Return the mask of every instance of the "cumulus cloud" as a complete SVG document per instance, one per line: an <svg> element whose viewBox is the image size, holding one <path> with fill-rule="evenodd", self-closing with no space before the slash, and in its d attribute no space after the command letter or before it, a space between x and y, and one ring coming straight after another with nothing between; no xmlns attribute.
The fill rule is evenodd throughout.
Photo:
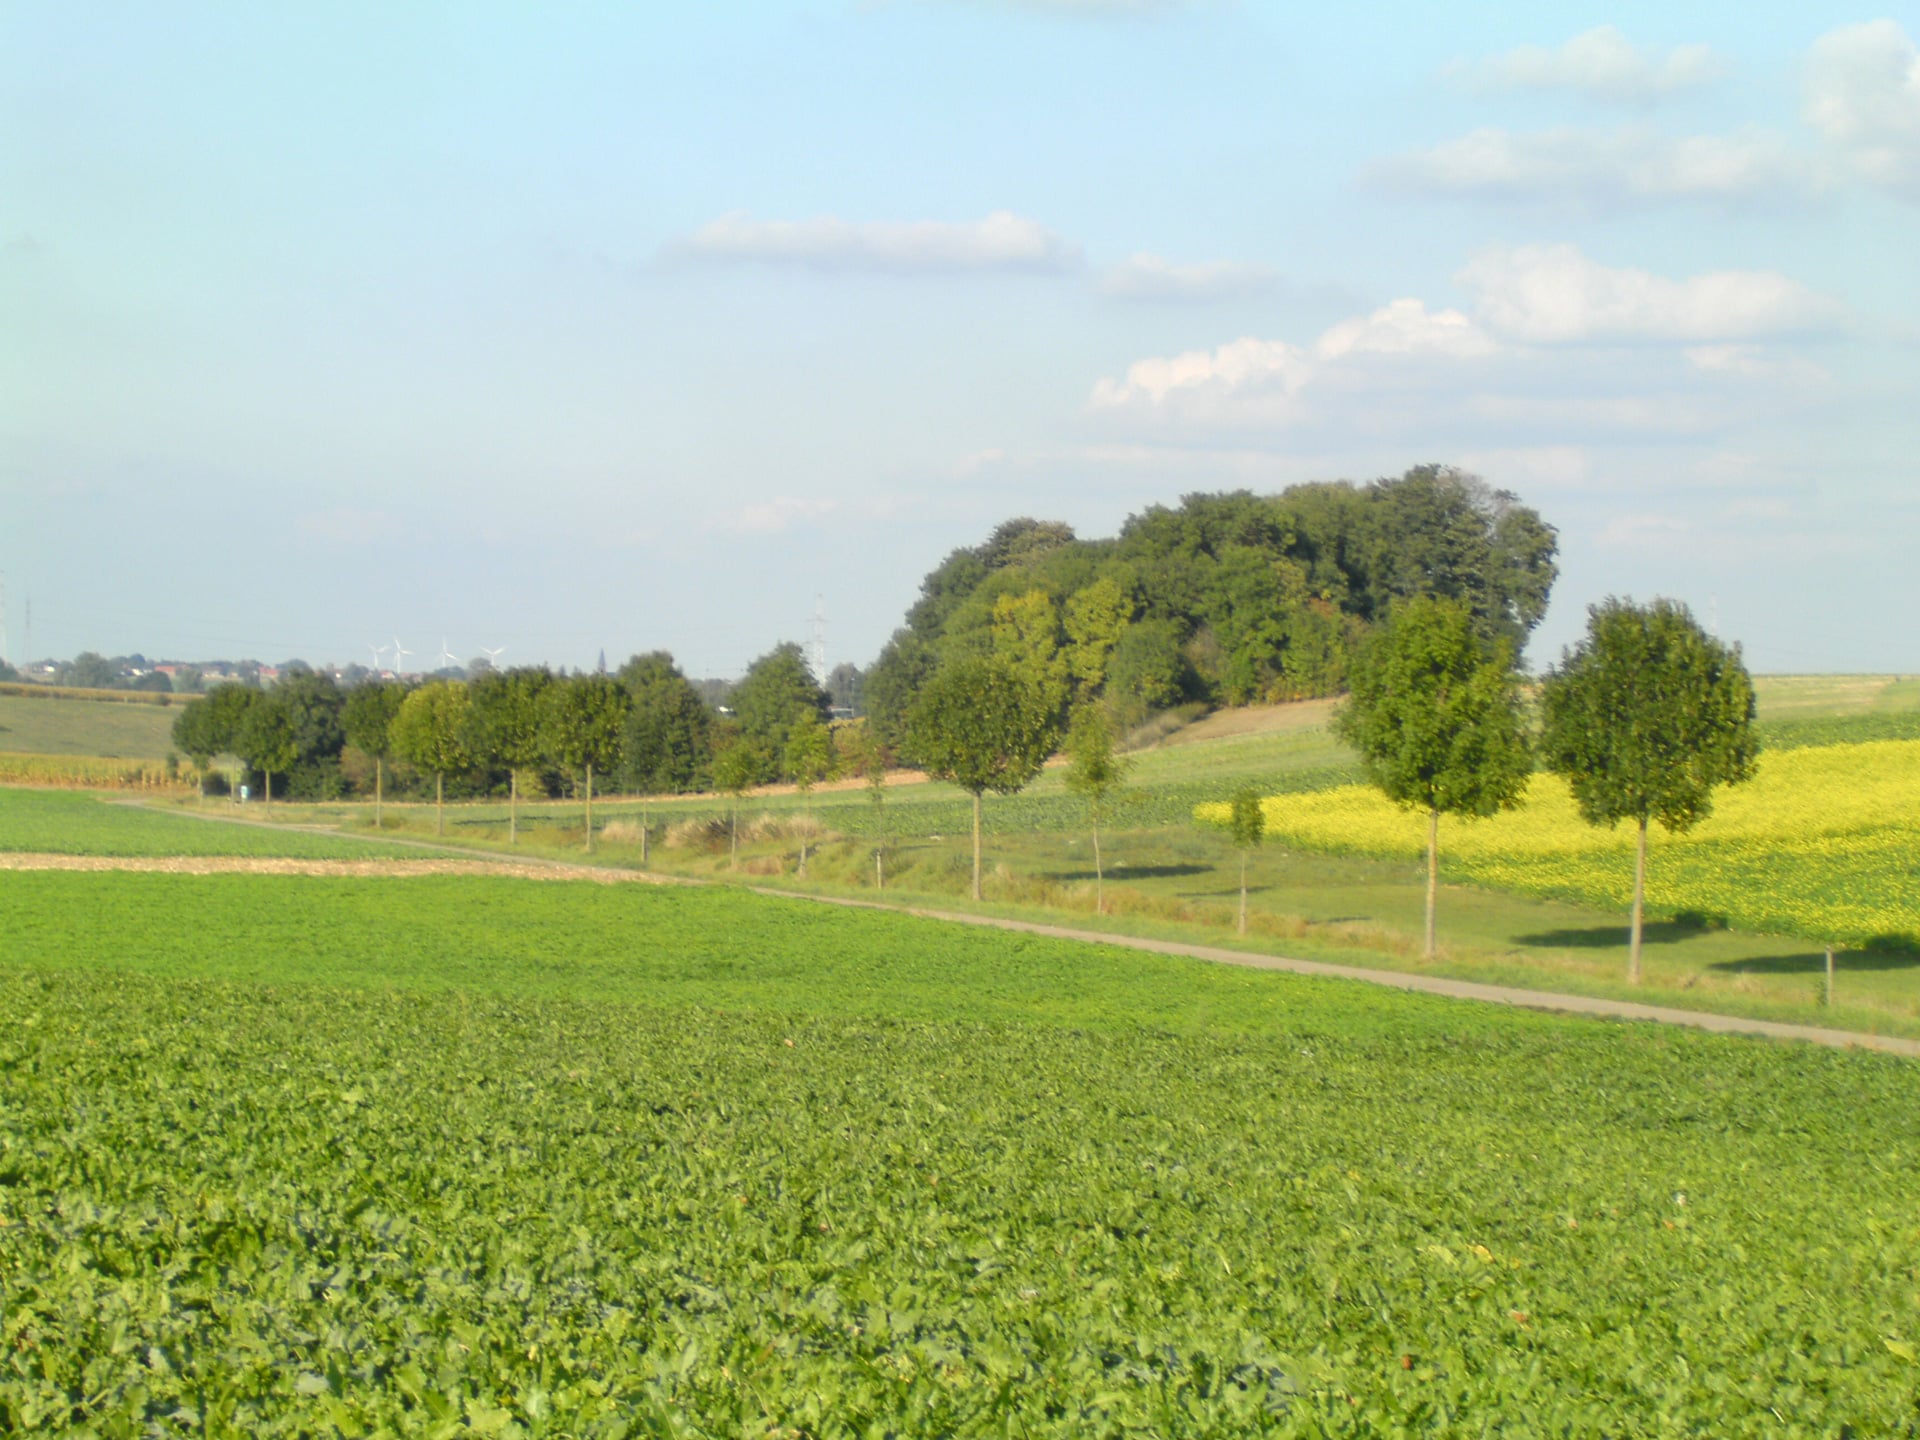
<svg viewBox="0 0 1920 1440"><path fill-rule="evenodd" d="M1429 311L1420 300L1403 299L1328 329L1310 348L1247 336L1213 349L1145 359L1132 364L1121 378L1101 378L1089 398L1094 410L1126 410L1284 424L1306 415L1305 392L1323 381L1361 388L1378 375L1377 364L1433 358L1457 360L1492 354L1498 346L1457 310Z"/></svg>
<svg viewBox="0 0 1920 1440"><path fill-rule="evenodd" d="M1810 55L1806 75L1805 114L1809 123L1840 151L1854 172L1868 181L1920 199L1920 51L1897 21L1883 20L1840 28L1818 39Z"/></svg>
<svg viewBox="0 0 1920 1440"><path fill-rule="evenodd" d="M1470 71L1477 82L1485 88L1571 91L1609 102L1642 104L1716 80L1724 68L1707 45L1684 45L1663 53L1633 44L1617 27L1605 25L1583 32L1556 49L1528 44L1481 62Z"/></svg>
<svg viewBox="0 0 1920 1440"><path fill-rule="evenodd" d="M1476 314L1490 331L1529 344L1598 341L1722 341L1830 330L1844 318L1841 305L1774 271L1721 271L1675 280L1637 269L1607 267L1590 259L1572 245L1493 248L1479 252L1455 278L1476 300Z"/></svg>
<svg viewBox="0 0 1920 1440"><path fill-rule="evenodd" d="M1101 277L1100 289L1114 298L1142 301L1206 302L1249 296L1271 288L1277 277L1271 269L1263 266L1220 260L1179 265L1152 253L1140 252L1111 268Z"/></svg>
<svg viewBox="0 0 1920 1440"><path fill-rule="evenodd" d="M1454 197L1570 202L1605 207L1694 199L1727 203L1809 195L1823 187L1822 168L1775 133L1751 128L1731 135L1665 136L1643 126L1601 131L1568 127L1528 134L1487 126L1458 139L1382 161L1369 168L1368 179L1389 188Z"/></svg>
<svg viewBox="0 0 1920 1440"><path fill-rule="evenodd" d="M759 221L744 212L732 212L715 219L668 248L672 255L708 260L796 263L823 269L866 270L901 272L958 272L996 270L1061 271L1079 264L1080 249L1038 222L1003 210L974 221L853 222L831 215L796 221Z"/></svg>

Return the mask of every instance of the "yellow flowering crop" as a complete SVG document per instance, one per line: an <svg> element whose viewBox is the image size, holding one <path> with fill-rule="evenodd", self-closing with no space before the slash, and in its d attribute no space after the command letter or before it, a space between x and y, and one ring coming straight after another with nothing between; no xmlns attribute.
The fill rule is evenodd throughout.
<svg viewBox="0 0 1920 1440"><path fill-rule="evenodd" d="M1858 942L1885 935L1920 936L1920 741L1887 741L1763 754L1752 782L1714 792L1714 813L1685 835L1670 837L1655 824L1651 832L1648 896L1651 909L1719 914L1742 927ZM1631 896L1633 830L1625 824L1611 831L1584 823L1559 777L1536 774L1521 809L1486 820L1441 819L1441 859L1453 879L1614 907L1627 905ZM1318 793L1270 797L1264 803L1268 835L1284 843L1331 852L1413 858L1424 854L1426 818L1395 807L1371 786L1349 786Z"/></svg>

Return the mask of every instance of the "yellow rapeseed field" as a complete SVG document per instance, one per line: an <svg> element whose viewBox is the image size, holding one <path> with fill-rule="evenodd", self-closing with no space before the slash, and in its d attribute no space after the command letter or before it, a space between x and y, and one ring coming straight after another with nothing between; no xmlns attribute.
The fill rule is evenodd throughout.
<svg viewBox="0 0 1920 1440"><path fill-rule="evenodd" d="M1714 814L1689 833L1669 838L1656 824L1651 833L1648 899L1654 913L1700 912L1748 928L1858 944L1880 937L1920 937L1920 741L1888 741L1764 753L1752 782L1715 792ZM1521 809L1484 821L1441 820L1442 865L1454 880L1608 906L1625 906L1631 896L1633 832L1626 824L1611 831L1586 825L1559 777L1536 775ZM1325 851L1411 858L1424 855L1426 818L1395 807L1371 787L1350 786L1319 793L1270 797L1264 803L1268 835L1280 843Z"/></svg>

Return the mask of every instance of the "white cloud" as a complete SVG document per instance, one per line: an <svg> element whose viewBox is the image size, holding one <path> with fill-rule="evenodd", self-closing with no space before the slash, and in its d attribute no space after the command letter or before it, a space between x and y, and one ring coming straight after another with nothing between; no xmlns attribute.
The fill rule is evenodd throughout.
<svg viewBox="0 0 1920 1440"><path fill-rule="evenodd" d="M1891 19L1844 27L1821 37L1814 45L1807 66L1805 113L1808 122L1841 151L1854 171L1864 179L1920 198L1920 52L1902 27Z"/></svg>
<svg viewBox="0 0 1920 1440"><path fill-rule="evenodd" d="M1475 79L1488 88L1576 91L1606 101L1643 104L1684 89L1699 87L1718 77L1724 69L1709 47L1699 44L1681 46L1663 53L1631 43L1615 26L1605 25L1583 32L1555 50L1529 44L1488 59L1473 68Z"/></svg>
<svg viewBox="0 0 1920 1440"><path fill-rule="evenodd" d="M1491 355L1498 346L1457 310L1430 311L1417 299L1403 299L1330 328L1308 349L1282 341L1244 337L1210 351L1200 350L1136 361L1120 379L1103 378L1094 386L1089 402L1097 410L1175 411L1187 418L1215 417L1283 424L1305 416L1303 393L1318 382L1333 381L1360 389L1382 373L1380 364L1432 358L1455 360Z"/></svg>
<svg viewBox="0 0 1920 1440"><path fill-rule="evenodd" d="M1703 374L1729 377L1741 380L1787 382L1799 385L1821 384L1831 379L1829 373L1816 363L1797 356L1772 354L1758 346L1739 344L1721 344L1686 348L1683 354L1692 367Z"/></svg>
<svg viewBox="0 0 1920 1440"><path fill-rule="evenodd" d="M1817 192L1825 181L1820 166L1773 132L1749 128L1731 135L1665 136L1643 126L1602 131L1568 128L1526 134L1488 126L1452 141L1377 163L1367 173L1376 183L1416 192L1475 198L1564 201L1600 206L1641 205L1677 200L1732 202L1803 196Z"/></svg>
<svg viewBox="0 0 1920 1440"><path fill-rule="evenodd" d="M1079 248L1034 220L999 210L977 221L851 222L832 215L797 221L759 221L740 211L716 218L669 248L669 253L708 260L798 263L824 269L859 269L902 272L942 272L994 270L1059 271L1079 264Z"/></svg>
<svg viewBox="0 0 1920 1440"><path fill-rule="evenodd" d="M836 500L820 498L778 497L769 501L749 504L716 516L709 523L708 528L739 534L770 534L785 531L798 523L821 520L841 508Z"/></svg>
<svg viewBox="0 0 1920 1440"><path fill-rule="evenodd" d="M1212 261L1180 265L1152 253L1140 252L1108 270L1101 278L1100 287L1105 294L1125 300L1205 302L1247 296L1272 288L1277 276L1268 267L1229 261Z"/></svg>
<svg viewBox="0 0 1920 1440"><path fill-rule="evenodd" d="M1494 333L1528 343L1642 340L1669 341L1721 341L1834 329L1844 318L1841 305L1774 271L1719 271L1674 281L1639 269L1603 267L1571 245L1490 248L1475 255L1455 279L1476 297L1476 315Z"/></svg>
<svg viewBox="0 0 1920 1440"><path fill-rule="evenodd" d="M1691 542L1693 526L1687 519L1672 515L1642 512L1617 515L1608 521L1597 534L1597 542L1601 547L1643 550L1668 550L1677 545Z"/></svg>

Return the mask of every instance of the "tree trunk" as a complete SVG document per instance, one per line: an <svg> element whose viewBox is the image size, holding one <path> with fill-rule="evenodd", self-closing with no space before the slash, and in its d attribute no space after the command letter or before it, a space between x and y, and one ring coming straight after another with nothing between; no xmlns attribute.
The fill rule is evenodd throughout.
<svg viewBox="0 0 1920 1440"><path fill-rule="evenodd" d="M643 796L641 837L642 847L641 864L643 869L647 868L649 863L650 835L649 808L648 797Z"/></svg>
<svg viewBox="0 0 1920 1440"><path fill-rule="evenodd" d="M1240 883L1239 906L1237 924L1237 933L1244 936L1247 928L1247 887L1246 883L1247 851L1242 849L1240 855Z"/></svg>
<svg viewBox="0 0 1920 1440"><path fill-rule="evenodd" d="M265 782L265 813L269 816L271 815L272 793L272 771L263 771Z"/></svg>
<svg viewBox="0 0 1920 1440"><path fill-rule="evenodd" d="M883 849L877 847L874 854L876 877L876 891L884 890Z"/></svg>
<svg viewBox="0 0 1920 1440"><path fill-rule="evenodd" d="M444 775L436 771L436 835L444 835L444 800L443 795Z"/></svg>
<svg viewBox="0 0 1920 1440"><path fill-rule="evenodd" d="M510 814L509 841L510 845L517 845L517 769L510 766Z"/></svg>
<svg viewBox="0 0 1920 1440"><path fill-rule="evenodd" d="M972 872L972 899L977 902L983 900L982 883L982 819L982 795L977 790L973 795L972 828L973 857Z"/></svg>
<svg viewBox="0 0 1920 1440"><path fill-rule="evenodd" d="M383 791L383 761L380 756L376 756L376 807L375 818L377 831L382 825Z"/></svg>
<svg viewBox="0 0 1920 1440"><path fill-rule="evenodd" d="M729 811L730 859L730 869L737 869L737 805Z"/></svg>
<svg viewBox="0 0 1920 1440"><path fill-rule="evenodd" d="M205 767L199 767L197 776L198 804L203 806L205 797Z"/></svg>
<svg viewBox="0 0 1920 1440"><path fill-rule="evenodd" d="M1835 970L1835 952L1832 943L1825 946L1825 963L1823 997L1823 1005L1829 1008L1833 1005Z"/></svg>
<svg viewBox="0 0 1920 1440"><path fill-rule="evenodd" d="M585 824L586 828L585 845L586 853L593 853L593 831L592 808L593 786L593 768L590 762L585 765Z"/></svg>
<svg viewBox="0 0 1920 1440"><path fill-rule="evenodd" d="M1093 817L1092 828L1092 841L1096 872L1096 915L1104 915L1103 884L1103 872L1098 825L1098 814Z"/></svg>
<svg viewBox="0 0 1920 1440"><path fill-rule="evenodd" d="M1423 958L1430 961L1436 957L1437 867L1439 810L1435 808L1430 810L1430 820L1427 859L1427 877Z"/></svg>
<svg viewBox="0 0 1920 1440"><path fill-rule="evenodd" d="M809 848L809 837L806 829L803 825L799 863L797 874L799 878L805 878L807 871ZM803 813L803 822L810 823L811 819L811 813Z"/></svg>
<svg viewBox="0 0 1920 1440"><path fill-rule="evenodd" d="M1631 919L1629 969L1628 982L1632 985L1639 985L1641 978L1641 969L1648 821L1643 815L1638 822L1635 871Z"/></svg>

